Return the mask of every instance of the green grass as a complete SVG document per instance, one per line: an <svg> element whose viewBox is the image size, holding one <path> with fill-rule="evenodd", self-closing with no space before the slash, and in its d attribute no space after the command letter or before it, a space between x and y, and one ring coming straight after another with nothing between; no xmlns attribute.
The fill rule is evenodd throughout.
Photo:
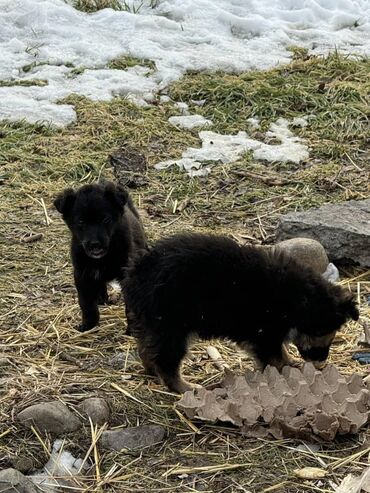
<svg viewBox="0 0 370 493"><path fill-rule="evenodd" d="M134 57L128 56L123 56L113 60L109 62L108 67L114 69L124 70L128 68L133 67L137 65L145 66L153 70L155 69L155 64L152 60L144 59L138 59Z"/></svg>
<svg viewBox="0 0 370 493"><path fill-rule="evenodd" d="M88 13L92 13L100 10L106 8L110 8L114 10L124 10L122 3L118 0L74 0L73 5L76 9Z"/></svg>
<svg viewBox="0 0 370 493"><path fill-rule="evenodd" d="M120 11L125 11L136 14L140 12L140 11L144 5L154 9L159 5L161 0L144 0L136 5L134 5L125 0L74 0L73 6L77 9L88 13L92 13L101 10L105 8L109 8Z"/></svg>
<svg viewBox="0 0 370 493"><path fill-rule="evenodd" d="M44 86L48 84L48 80L38 79L33 79L29 80L0 80L0 87L22 86L26 87L33 86Z"/></svg>

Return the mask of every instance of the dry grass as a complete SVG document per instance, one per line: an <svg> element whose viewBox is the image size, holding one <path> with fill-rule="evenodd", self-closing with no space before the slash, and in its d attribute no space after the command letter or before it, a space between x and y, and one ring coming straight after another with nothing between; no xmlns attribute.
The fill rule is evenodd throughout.
<svg viewBox="0 0 370 493"><path fill-rule="evenodd" d="M215 131L242 130L247 116L260 115L264 129L278 116L306 115L306 108L293 110L287 103L290 94L302 101L319 78L335 73L334 88L341 84L344 95L355 85L357 94L338 108L329 102L332 92L312 96L319 125L315 123L298 132L310 143L312 157L303 167L273 166L268 169L248 155L234 165L216 166L207 178L191 179L176 169L160 172L151 167L157 161L178 156L188 146L200 143L196 133L176 129L166 122L176 111L171 104L140 109L123 100L95 103L82 98L70 98L77 108L78 122L67 129L55 131L46 127L21 123L0 125L1 254L0 319L0 351L10 362L0 369L0 466L7 467L26 457L32 460L33 468L40 467L46 460L52 437L41 438L36 433L22 429L16 421L16 413L28 405L49 399L60 399L74 408L85 396L100 395L108 399L112 410L111 427L152 423L162 424L167 430L166 441L152 449L136 452L109 453L91 446L98 430L92 430L88 421L81 432L67 437L65 447L81 457L89 451L90 474L76 485L76 491L159 492L282 492L287 493L332 491L332 485L348 472L360 471L366 464L368 432L324 446L319 453L297 450L295 440L271 441L246 439L235 429L201 423L190 423L173 408L177 398L154 380L144 375L136 354L134 340L124 334L124 310L120 304L102 308L101 326L87 335L75 332L79 317L68 252L68 232L51 205L53 197L63 188L115 176L108 162L109 154L125 143L137 149L148 162L147 185L132 192L141 209L150 240L184 229L220 232L257 244L271 242L279 213L328 202L367 196L369 180L368 145L364 136L364 110L357 112L358 98L363 98L369 81L364 75L369 62L352 62L337 57L337 63L332 59L298 60L284 71L295 74L290 82L291 92L284 92L282 83L275 91L282 96L265 101L277 71L238 77L224 75L210 76L190 75L172 88L172 94L181 99L206 98L206 103L200 111L215 121ZM337 337L330 359L347 373L363 369L350 359L362 326L352 323ZM197 344L185 366L185 374L194 382L209 384L220 378L220 372L208 357L204 344ZM343 270L345 281L358 295L364 319L370 321L370 311L366 301L370 292L370 273L355 269ZM250 362L233 345L214 342L229 367L241 372ZM321 481L301 481L294 476L293 470L305 466L325 467L331 474ZM125 354L124 368L116 371L109 361L117 352ZM250 107L248 88L256 95ZM25 241L29 235L39 235L32 241Z"/></svg>

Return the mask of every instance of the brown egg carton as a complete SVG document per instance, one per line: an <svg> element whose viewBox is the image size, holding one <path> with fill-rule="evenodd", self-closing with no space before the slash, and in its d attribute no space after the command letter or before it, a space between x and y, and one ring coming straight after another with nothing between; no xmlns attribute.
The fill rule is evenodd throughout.
<svg viewBox="0 0 370 493"><path fill-rule="evenodd" d="M316 440L331 441L338 435L355 434L369 421L370 411L370 392L359 373L348 376L341 375L334 365L327 365L323 371L316 370L312 363L305 363L302 368L284 367L280 374L275 367L268 367L262 372L248 371L245 376L237 376L225 368L225 378L219 386L210 390L203 388L185 393L178 404L188 417L213 422L229 422L239 427L249 436L257 437L272 436L276 438L298 438L311 441Z"/></svg>

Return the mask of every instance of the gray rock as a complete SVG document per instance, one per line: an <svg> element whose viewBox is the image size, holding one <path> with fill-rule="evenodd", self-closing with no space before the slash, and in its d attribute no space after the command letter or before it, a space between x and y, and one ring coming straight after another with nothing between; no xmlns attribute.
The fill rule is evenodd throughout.
<svg viewBox="0 0 370 493"><path fill-rule="evenodd" d="M115 354L108 361L108 365L112 367L113 369L118 370L125 369L130 363L134 363L137 362L137 356L136 351L130 351L126 352L119 352Z"/></svg>
<svg viewBox="0 0 370 493"><path fill-rule="evenodd" d="M84 400L79 406L79 410L86 415L91 418L93 424L101 425L108 422L110 417L110 412L109 407L107 403L104 399L96 397L92 397Z"/></svg>
<svg viewBox="0 0 370 493"><path fill-rule="evenodd" d="M109 365L113 367L114 369L119 370L124 368L126 363L127 357L126 359L126 354L122 352L118 353L116 353L113 357L109 359Z"/></svg>
<svg viewBox="0 0 370 493"><path fill-rule="evenodd" d="M272 250L285 252L287 254L303 265L309 267L319 274L323 274L326 270L329 263L329 259L323 246L317 241L307 238L294 238L277 243Z"/></svg>
<svg viewBox="0 0 370 493"><path fill-rule="evenodd" d="M304 212L290 213L281 218L276 234L277 240L283 240L295 237L303 237L315 239L322 244L331 260L336 261L352 261L364 266L370 266L370 199L359 201L350 201L337 204L326 204L316 209L312 209Z"/></svg>
<svg viewBox="0 0 370 493"><path fill-rule="evenodd" d="M39 493L40 491L29 479L20 472L15 469L10 468L0 471L0 493Z"/></svg>
<svg viewBox="0 0 370 493"><path fill-rule="evenodd" d="M146 425L142 426L134 427L123 429L103 431L101 440L102 446L107 449L119 451L123 449L127 449L129 450L146 448L162 441L165 435L165 430L162 426L156 425Z"/></svg>
<svg viewBox="0 0 370 493"><path fill-rule="evenodd" d="M10 366L10 362L8 358L5 356L0 354L0 368L7 367L9 367Z"/></svg>
<svg viewBox="0 0 370 493"><path fill-rule="evenodd" d="M11 365L9 359L0 355L0 375L7 375L11 367ZM0 492L1 493L1 489Z"/></svg>
<svg viewBox="0 0 370 493"><path fill-rule="evenodd" d="M14 457L11 462L13 467L19 471L23 473L24 473L28 472L35 468L35 464L31 457ZM0 489L0 493L1 493L1 487Z"/></svg>
<svg viewBox="0 0 370 493"><path fill-rule="evenodd" d="M58 435L75 431L80 428L82 424L78 417L71 412L66 405L59 401L54 401L52 402L40 403L29 407L20 412L18 416L19 421L26 427L36 426L41 432L49 432Z"/></svg>

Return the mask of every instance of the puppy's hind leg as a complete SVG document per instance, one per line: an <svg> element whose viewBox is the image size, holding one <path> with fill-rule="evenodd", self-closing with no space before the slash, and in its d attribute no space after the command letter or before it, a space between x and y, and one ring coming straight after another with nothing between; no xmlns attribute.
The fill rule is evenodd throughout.
<svg viewBox="0 0 370 493"><path fill-rule="evenodd" d="M128 307L127 302L126 303L126 309L125 307L126 315L126 335L131 336L136 336L138 339L138 343L139 345L139 340L141 336L142 330L133 313Z"/></svg>
<svg viewBox="0 0 370 493"><path fill-rule="evenodd" d="M157 375L155 364L153 360L153 356L152 353L151 348L147 346L140 340L138 340L138 352L143 365L145 369L147 375L153 375L153 376Z"/></svg>

